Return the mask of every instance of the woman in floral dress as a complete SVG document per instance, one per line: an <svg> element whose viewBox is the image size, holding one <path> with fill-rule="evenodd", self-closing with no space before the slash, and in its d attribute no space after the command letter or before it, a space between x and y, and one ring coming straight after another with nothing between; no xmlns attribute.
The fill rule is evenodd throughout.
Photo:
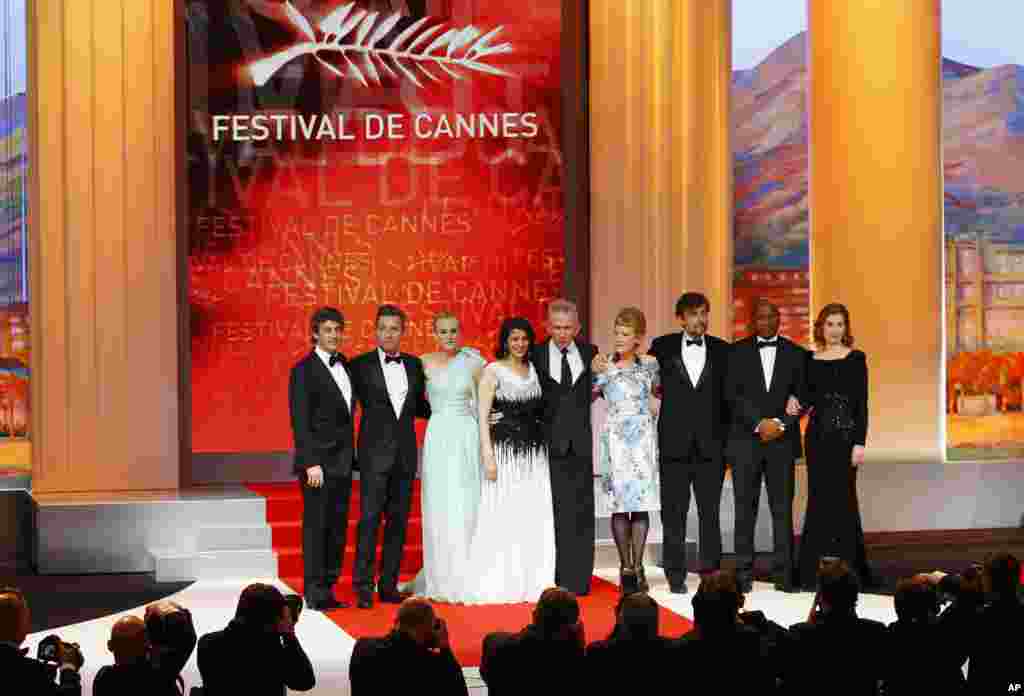
<svg viewBox="0 0 1024 696"><path fill-rule="evenodd" d="M646 321L643 312L633 306L620 310L615 320L614 356L598 355L594 362L595 386L608 402L608 417L600 434L595 497L599 516L611 515L611 528L620 559L620 578L622 593L648 590L643 565L644 551L649 525L649 513L660 509L657 438L655 419L650 407L650 398L658 378L658 364L655 358L637 353L646 333Z"/></svg>

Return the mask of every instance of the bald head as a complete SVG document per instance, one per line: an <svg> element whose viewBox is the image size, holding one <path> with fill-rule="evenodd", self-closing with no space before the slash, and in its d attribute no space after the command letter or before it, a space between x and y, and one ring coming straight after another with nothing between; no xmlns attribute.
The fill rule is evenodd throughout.
<svg viewBox="0 0 1024 696"><path fill-rule="evenodd" d="M135 616L125 616L118 620L113 627L108 647L114 655L116 664L123 664L140 660L146 653L146 640L145 625L142 619Z"/></svg>
<svg viewBox="0 0 1024 696"><path fill-rule="evenodd" d="M19 645L23 642L29 630L30 620L28 605L20 591L12 588L0 589L0 642L12 642Z"/></svg>

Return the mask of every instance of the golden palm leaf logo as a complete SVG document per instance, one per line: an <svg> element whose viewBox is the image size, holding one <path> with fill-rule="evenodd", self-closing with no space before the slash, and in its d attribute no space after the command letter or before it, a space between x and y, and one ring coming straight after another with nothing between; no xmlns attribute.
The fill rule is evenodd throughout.
<svg viewBox="0 0 1024 696"><path fill-rule="evenodd" d="M491 44L505 27L499 26L486 33L472 25L461 28L450 27L434 18L424 17L412 23L387 43L382 43L395 29L402 17L397 13L387 15L358 8L354 2L338 6L321 20L318 33L306 17L287 1L284 13L306 40L250 64L248 70L255 84L261 87L275 74L294 59L311 54L330 72L340 78L354 80L365 86L382 84L382 73L396 80L406 79L422 89L424 80L442 82L442 74L457 80L464 80L468 73L482 73L511 78L510 73L487 62L487 58L513 52L511 43Z"/></svg>

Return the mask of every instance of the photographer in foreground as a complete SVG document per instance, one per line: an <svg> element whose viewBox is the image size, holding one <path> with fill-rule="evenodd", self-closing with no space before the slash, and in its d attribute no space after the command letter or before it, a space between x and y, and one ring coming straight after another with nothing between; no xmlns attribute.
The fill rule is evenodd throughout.
<svg viewBox="0 0 1024 696"><path fill-rule="evenodd" d="M199 641L197 660L203 683L203 696L219 696L241 694L248 696L283 696L286 688L297 691L307 691L315 687L315 677L311 663L293 631L300 607L290 603L277 588L268 584L255 583L246 587L241 593L234 618L225 629L205 635Z"/></svg>
<svg viewBox="0 0 1024 696"><path fill-rule="evenodd" d="M115 696L141 694L149 696L176 696L184 692L184 685L180 678L180 673L196 646L196 635L191 616L187 610L169 600L146 607L145 621L135 616L122 617L114 626L107 646L115 657L115 664L103 667L97 674L93 686L93 696Z"/></svg>
<svg viewBox="0 0 1024 696"><path fill-rule="evenodd" d="M391 633L381 638L361 638L356 642L350 664L351 696L364 696L368 694L396 694L422 692L444 696L466 696L468 691L461 667L451 650L445 622L436 616L429 602L419 596L405 599L399 608L395 625Z"/></svg>
<svg viewBox="0 0 1024 696"><path fill-rule="evenodd" d="M19 689L19 693L38 695L54 694L64 696L76 696L81 694L81 683L79 671L84 661L77 645L64 643L55 636L50 636L40 644L41 657L46 659L35 660L26 656L27 650L21 647L28 633L31 617L27 603L21 592L14 588L2 588L0 592L0 670L4 683ZM59 685L56 679L59 665Z"/></svg>

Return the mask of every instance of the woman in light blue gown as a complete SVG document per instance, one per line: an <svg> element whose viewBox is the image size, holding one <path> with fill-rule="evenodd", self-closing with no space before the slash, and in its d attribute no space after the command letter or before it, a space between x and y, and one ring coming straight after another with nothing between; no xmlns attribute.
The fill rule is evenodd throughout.
<svg viewBox="0 0 1024 696"><path fill-rule="evenodd" d="M427 382L426 388L432 412L425 435L421 473L424 566L410 588L414 593L439 601L455 603L465 600L465 568L470 540L475 529L481 488L480 444L476 412L476 390L485 361L477 350L461 346L461 333L458 318L447 312L441 312L434 318L434 330L440 351L422 356Z"/></svg>

